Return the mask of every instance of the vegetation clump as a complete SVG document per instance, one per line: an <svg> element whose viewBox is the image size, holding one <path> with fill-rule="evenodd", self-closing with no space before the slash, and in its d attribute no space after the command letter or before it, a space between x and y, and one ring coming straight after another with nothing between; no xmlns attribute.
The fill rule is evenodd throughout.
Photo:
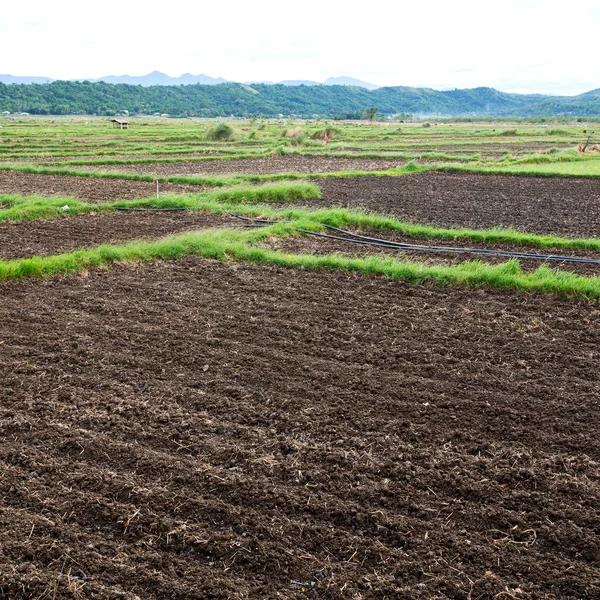
<svg viewBox="0 0 600 600"><path fill-rule="evenodd" d="M225 123L221 123L209 129L206 133L206 140L211 141L228 141L233 140L235 136L234 131L230 126Z"/></svg>
<svg viewBox="0 0 600 600"><path fill-rule="evenodd" d="M327 137L332 140L336 135L342 134L342 130L340 128L333 126L329 126L318 130L313 132L309 137L314 140L319 139L323 139Z"/></svg>
<svg viewBox="0 0 600 600"><path fill-rule="evenodd" d="M302 129L299 127L297 127L293 129L284 130L282 133L282 137L284 137L291 138L296 137L302 134Z"/></svg>
<svg viewBox="0 0 600 600"><path fill-rule="evenodd" d="M512 137L517 136L517 130L515 129L509 129L498 132L498 136L508 137Z"/></svg>

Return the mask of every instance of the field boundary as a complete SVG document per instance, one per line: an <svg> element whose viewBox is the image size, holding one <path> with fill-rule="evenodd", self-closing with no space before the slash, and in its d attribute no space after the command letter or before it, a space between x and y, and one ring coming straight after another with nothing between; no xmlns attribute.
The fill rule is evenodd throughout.
<svg viewBox="0 0 600 600"><path fill-rule="evenodd" d="M96 248L57 255L0 262L0 281L17 280L30 277L50 277L58 275L81 273L91 268L107 267L116 262L143 262L181 258L192 255L221 260L235 259L246 262L274 264L281 267L292 268L344 270L370 275L383 276L418 284L434 283L442 286L452 284L462 286L513 290L532 293L547 293L563 296L600 300L600 277L590 277L552 270L544 264L532 272L524 273L515 259L499 265L490 265L476 260L448 266L430 265L421 262L378 257L352 258L337 256L318 256L302 254L291 254L259 248L253 245L271 236L293 235L297 225L280 224L257 231L229 231L212 229L166 237L154 242L137 242L121 245L102 245Z"/></svg>

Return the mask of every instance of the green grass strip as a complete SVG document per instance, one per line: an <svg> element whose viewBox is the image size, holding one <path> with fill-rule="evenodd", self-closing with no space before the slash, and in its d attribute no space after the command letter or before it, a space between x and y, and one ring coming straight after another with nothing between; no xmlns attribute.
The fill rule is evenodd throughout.
<svg viewBox="0 0 600 600"><path fill-rule="evenodd" d="M98 205L85 203L73 198L29 196L4 195L0 194L0 222L13 221L25 221L43 219L59 218L82 213L98 211Z"/></svg>
<svg viewBox="0 0 600 600"><path fill-rule="evenodd" d="M433 170L458 173L471 173L495 175L508 175L542 177L581 178L600 178L600 160L587 159L585 160L562 160L555 162L534 162L528 161L524 163L520 162L488 164L483 163L467 165L449 164L440 164L433 166Z"/></svg>
<svg viewBox="0 0 600 600"><path fill-rule="evenodd" d="M268 183L260 186L227 188L208 191L197 195L179 196L169 196L118 201L111 203L86 203L73 198L7 195L0 194L0 221L19 221L56 218L92 212L99 213L113 211L118 208L178 208L222 214L227 210L235 210L239 204L250 205L259 203L284 202L298 202L322 197L317 185L305 182L284 183Z"/></svg>
<svg viewBox="0 0 600 600"><path fill-rule="evenodd" d="M122 245L102 245L97 248L58 255L0 262L0 281L16 280L31 277L45 277L77 273L96 267L107 267L117 261L148 261L180 258L193 255L222 260L233 259L260 264L266 263L288 268L343 270L392 278L417 284L434 283L440 285L456 285L475 288L480 287L543 293L588 299L600 299L600 277L586 277L566 272L559 272L543 266L532 272L524 273L516 260L498 265L492 265L476 261L452 265L430 265L419 262L378 257L354 258L283 253L262 248L253 245L274 232L270 230L243 231L210 230L167 237L155 242L138 242Z"/></svg>

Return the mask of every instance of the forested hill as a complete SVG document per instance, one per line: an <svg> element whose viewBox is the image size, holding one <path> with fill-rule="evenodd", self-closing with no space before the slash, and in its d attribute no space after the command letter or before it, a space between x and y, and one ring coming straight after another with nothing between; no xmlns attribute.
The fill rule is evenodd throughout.
<svg viewBox="0 0 600 600"><path fill-rule="evenodd" d="M314 115L343 118L357 118L369 107L377 107L381 115L403 114L417 115L468 116L600 116L600 89L573 97L509 94L488 88L442 91L424 88L390 87L373 90L352 86L298 86L226 83L217 85L139 86L120 84L57 81L49 84L0 84L0 112L26 112L32 114L81 114L112 115L125 111L131 114L146 114L167 113L172 116L259 116L270 117L294 115L308 117Z"/></svg>

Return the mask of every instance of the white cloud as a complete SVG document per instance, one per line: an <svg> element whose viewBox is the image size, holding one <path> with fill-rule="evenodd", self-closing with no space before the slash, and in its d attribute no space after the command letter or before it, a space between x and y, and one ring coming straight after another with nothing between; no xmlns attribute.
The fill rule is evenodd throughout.
<svg viewBox="0 0 600 600"><path fill-rule="evenodd" d="M256 0L252 3L234 0L224 3L194 3L172 0L159 10L141 2L106 0L92 10L72 0L32 0L22 5L12 3L0 11L0 40L1 72L17 75L42 75L54 78L98 77L109 74L139 75L157 69L176 76L184 72L201 73L236 80L324 79L329 76L350 75L384 85L420 85L439 88L489 86L509 91L577 93L600 86L596 76L593 34L600 22L600 10L596 0L574 0L568 4L558 0L501 0L491 4L475 0L432 0L425 4L396 4L353 7L338 0L327 2L308 0L299 5L282 4L273 0Z"/></svg>

